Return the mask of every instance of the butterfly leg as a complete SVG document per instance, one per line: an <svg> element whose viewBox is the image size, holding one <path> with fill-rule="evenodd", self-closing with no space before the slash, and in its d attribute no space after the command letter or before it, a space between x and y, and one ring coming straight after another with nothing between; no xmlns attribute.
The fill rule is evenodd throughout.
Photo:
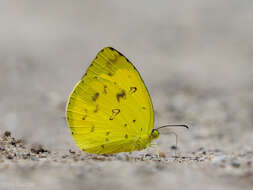
<svg viewBox="0 0 253 190"><path fill-rule="evenodd" d="M150 146L151 149L152 147L155 151L155 154L158 159L160 159L160 150L158 145L156 144L158 143L151 143Z"/></svg>
<svg viewBox="0 0 253 190"><path fill-rule="evenodd" d="M174 132L170 132L167 134L171 134L175 135L176 143L176 145L171 147L173 150L174 148L174 157L177 158L177 154L178 144L178 135Z"/></svg>

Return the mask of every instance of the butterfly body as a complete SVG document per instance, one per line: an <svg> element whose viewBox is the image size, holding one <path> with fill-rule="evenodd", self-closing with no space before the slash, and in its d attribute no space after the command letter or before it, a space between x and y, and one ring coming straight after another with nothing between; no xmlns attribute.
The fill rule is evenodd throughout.
<svg viewBox="0 0 253 190"><path fill-rule="evenodd" d="M99 52L80 81L76 85L70 95L68 101L66 108L66 118L72 135L79 148L86 152L100 154L109 154L121 152L130 152L136 150L141 150L149 146L152 140L159 136L153 128L154 124L154 113L152 103L148 92L144 83L136 69L128 59L115 49L107 47Z"/></svg>

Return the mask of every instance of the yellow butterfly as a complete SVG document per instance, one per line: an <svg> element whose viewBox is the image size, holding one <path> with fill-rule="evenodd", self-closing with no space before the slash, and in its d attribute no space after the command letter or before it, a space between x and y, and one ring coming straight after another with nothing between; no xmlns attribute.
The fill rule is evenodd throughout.
<svg viewBox="0 0 253 190"><path fill-rule="evenodd" d="M66 108L66 118L73 138L79 148L86 152L100 154L110 154L122 152L129 152L144 149L150 145L151 141L159 137L158 129L154 129L154 112L152 102L146 87L139 73L132 63L123 55L112 47L106 47L99 52L80 81L75 86L69 97Z"/></svg>

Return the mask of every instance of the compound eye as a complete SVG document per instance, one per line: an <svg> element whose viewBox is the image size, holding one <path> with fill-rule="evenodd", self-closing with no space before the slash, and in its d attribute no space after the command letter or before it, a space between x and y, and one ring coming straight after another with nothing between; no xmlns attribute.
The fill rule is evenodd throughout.
<svg viewBox="0 0 253 190"><path fill-rule="evenodd" d="M153 129L151 134L154 138L155 137L159 136L159 131L157 129Z"/></svg>

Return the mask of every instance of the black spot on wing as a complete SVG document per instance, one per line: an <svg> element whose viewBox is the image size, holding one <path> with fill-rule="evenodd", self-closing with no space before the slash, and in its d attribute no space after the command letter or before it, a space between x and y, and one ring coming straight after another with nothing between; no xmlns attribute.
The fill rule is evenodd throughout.
<svg viewBox="0 0 253 190"><path fill-rule="evenodd" d="M96 105L96 107L94 111L94 113L97 113L99 109L99 105Z"/></svg>
<svg viewBox="0 0 253 190"><path fill-rule="evenodd" d="M98 99L99 95L99 93L97 91L92 97L92 101L94 101L94 102Z"/></svg>
<svg viewBox="0 0 253 190"><path fill-rule="evenodd" d="M124 56L125 57L122 53L115 49L111 47L108 47L113 51L119 52L117 53L121 56Z"/></svg>
<svg viewBox="0 0 253 190"><path fill-rule="evenodd" d="M81 79L82 79L87 75L87 71L82 77ZM83 84L83 79L82 82Z"/></svg>
<svg viewBox="0 0 253 190"><path fill-rule="evenodd" d="M120 91L122 92L116 94L117 101L120 102L120 99L126 99L126 94L124 90Z"/></svg>
<svg viewBox="0 0 253 190"><path fill-rule="evenodd" d="M126 60L127 62L131 63L126 56L125 57L122 53L115 49L111 47L108 47L110 50L115 51L121 56L123 56Z"/></svg>
<svg viewBox="0 0 253 190"><path fill-rule="evenodd" d="M120 109L112 109L112 116L110 116L109 120L113 120L120 112Z"/></svg>
<svg viewBox="0 0 253 190"><path fill-rule="evenodd" d="M87 115L84 115L82 118L82 120L85 120L87 117Z"/></svg>
<svg viewBox="0 0 253 190"><path fill-rule="evenodd" d="M107 87L108 86L104 85L104 94L107 94Z"/></svg>
<svg viewBox="0 0 253 190"><path fill-rule="evenodd" d="M137 87L130 87L129 93L132 94L136 92L137 91Z"/></svg>

